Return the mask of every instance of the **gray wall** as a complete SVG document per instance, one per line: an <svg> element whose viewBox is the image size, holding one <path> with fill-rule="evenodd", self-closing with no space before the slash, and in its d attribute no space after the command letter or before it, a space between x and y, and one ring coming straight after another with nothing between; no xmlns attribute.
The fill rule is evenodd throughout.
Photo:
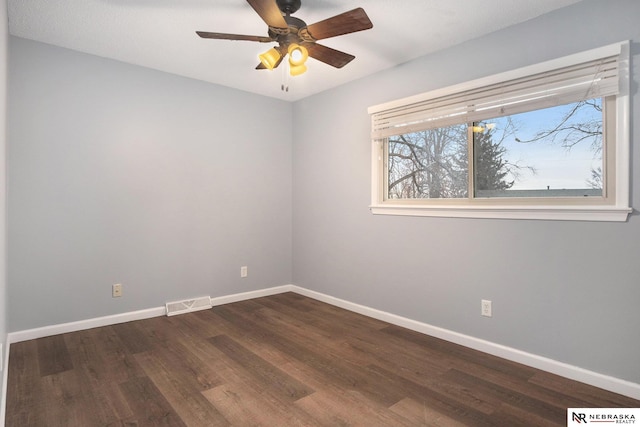
<svg viewBox="0 0 640 427"><path fill-rule="evenodd" d="M640 309L640 220L635 214L625 223L611 223L430 218L375 216L368 211L370 200L370 124L366 107L627 39L632 39L633 70L632 107L633 205L638 210L640 197L640 97L637 93L640 76L640 2L634 0L586 1L473 41L428 56L295 103L294 112L294 228L294 284L340 298L640 384ZM480 317L480 299L493 300L493 318Z"/></svg>
<svg viewBox="0 0 640 427"><path fill-rule="evenodd" d="M9 55L8 233L9 331L15 331L161 306L168 301L206 295L221 296L291 283L292 210L291 203L291 130L292 106L288 103L17 38L11 37ZM123 298L111 298L111 284L123 283ZM240 266L249 266L249 278L240 279Z"/></svg>
<svg viewBox="0 0 640 427"><path fill-rule="evenodd" d="M6 149L6 98L7 76L7 56L8 32L7 9L6 0L0 0L0 341L3 345L1 358L3 362L0 365L0 390L4 390L4 353L6 349L7 337L7 307L6 252L6 187L5 183L6 169L5 157ZM0 424L3 423L4 406L0 410Z"/></svg>
<svg viewBox="0 0 640 427"><path fill-rule="evenodd" d="M14 331L158 306L168 300L206 294L218 296L289 283L631 381L640 382L640 344L637 333L640 322L640 222L635 215L626 223L601 223L394 217L370 215L370 151L368 106L614 42L632 38L633 66L640 61L640 1L587 1L500 32L449 49L290 105L277 101L16 38L10 38L8 172L8 275L10 305L8 327L0 322L0 331ZM638 141L640 66L633 69L632 141ZM633 145L633 202L638 209L640 151ZM479 316L481 298L494 300L494 318ZM124 297L111 299L111 283L124 283ZM249 265L250 278L239 279L239 266Z"/></svg>

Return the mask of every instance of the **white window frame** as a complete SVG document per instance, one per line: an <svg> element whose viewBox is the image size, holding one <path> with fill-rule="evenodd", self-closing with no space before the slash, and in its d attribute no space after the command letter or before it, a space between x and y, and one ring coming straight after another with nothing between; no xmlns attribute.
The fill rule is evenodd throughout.
<svg viewBox="0 0 640 427"><path fill-rule="evenodd" d="M618 93L615 97L615 117L613 141L605 135L603 139L606 149L613 153L614 161L605 166L607 175L614 180L613 185L607 187L613 190L602 203L583 202L579 199L566 201L549 198L536 198L514 201L504 198L493 199L487 203L477 203L475 199L394 199L386 200L384 193L386 174L384 156L384 139L372 138L372 202L369 208L373 214L439 217L516 219L596 221L609 221L624 222L633 209L629 205L630 179L629 84L629 42L625 41L511 71L371 107L367 110L373 117L377 113L454 94L563 68L619 53L618 72Z"/></svg>

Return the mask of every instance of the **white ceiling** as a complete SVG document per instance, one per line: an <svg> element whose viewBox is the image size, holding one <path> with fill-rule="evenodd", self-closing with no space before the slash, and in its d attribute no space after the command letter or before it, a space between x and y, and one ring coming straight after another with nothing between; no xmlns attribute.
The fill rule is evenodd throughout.
<svg viewBox="0 0 640 427"><path fill-rule="evenodd" d="M290 78L286 76L284 64L274 71L253 69L259 62L257 56L273 45L254 42L202 39L195 34L195 30L266 36L267 26L245 0L8 0L10 34L54 45L289 101L294 101L430 53L530 19L553 10L575 3L581 0L302 0L302 7L293 15L310 24L358 7L363 7L373 23L373 29L323 40L321 44L355 55L356 59L340 70L311 59L307 62L308 70L304 75ZM290 92L282 92L281 85L287 79Z"/></svg>

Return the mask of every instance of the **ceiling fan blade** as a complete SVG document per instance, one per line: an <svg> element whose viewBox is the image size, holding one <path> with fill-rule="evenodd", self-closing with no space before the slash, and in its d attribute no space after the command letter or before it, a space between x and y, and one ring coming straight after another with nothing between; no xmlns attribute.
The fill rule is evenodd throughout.
<svg viewBox="0 0 640 427"><path fill-rule="evenodd" d="M230 40L243 41L252 41L265 43L275 41L269 37L260 36L242 35L222 33L210 32L196 31L197 35L203 38L216 39Z"/></svg>
<svg viewBox="0 0 640 427"><path fill-rule="evenodd" d="M316 23L308 26L306 30L315 40L319 40L359 31L370 29L374 26L365 12L362 8L357 8L352 10Z"/></svg>
<svg viewBox="0 0 640 427"><path fill-rule="evenodd" d="M277 5L275 0L247 0L247 1L268 26L278 28L289 28L280 10Z"/></svg>
<svg viewBox="0 0 640 427"><path fill-rule="evenodd" d="M315 59L337 68L341 68L353 60L355 56L315 43L305 43L304 45L307 49L309 56Z"/></svg>

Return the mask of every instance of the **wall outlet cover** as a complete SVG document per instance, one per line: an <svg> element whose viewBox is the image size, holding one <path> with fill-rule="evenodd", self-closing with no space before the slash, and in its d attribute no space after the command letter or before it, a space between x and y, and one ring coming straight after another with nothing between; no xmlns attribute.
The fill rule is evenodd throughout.
<svg viewBox="0 0 640 427"><path fill-rule="evenodd" d="M122 284L116 284L112 285L112 297L121 297L122 295Z"/></svg>
<svg viewBox="0 0 640 427"><path fill-rule="evenodd" d="M481 300L481 315L487 317L492 317L492 302L489 300Z"/></svg>

